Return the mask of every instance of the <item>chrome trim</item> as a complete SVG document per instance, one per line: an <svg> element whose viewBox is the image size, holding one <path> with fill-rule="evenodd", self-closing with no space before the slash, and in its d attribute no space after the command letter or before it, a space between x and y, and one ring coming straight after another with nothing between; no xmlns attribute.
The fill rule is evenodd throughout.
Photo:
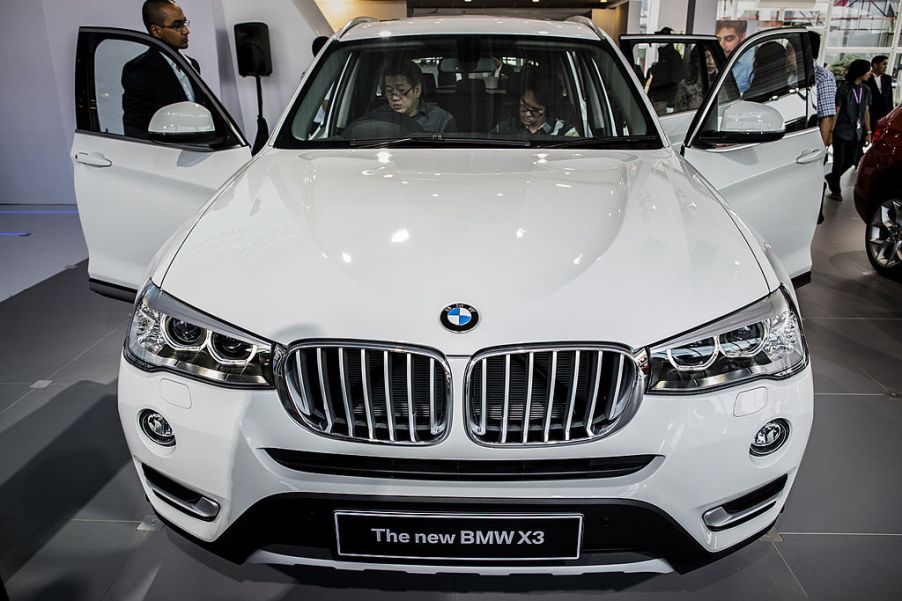
<svg viewBox="0 0 902 601"><path fill-rule="evenodd" d="M708 527L714 530L722 530L739 521L744 520L758 513L763 513L772 507L777 501L783 493L785 489L781 489L780 491L755 505L735 513L730 513L722 506L706 511L703 515L703 520Z"/></svg>
<svg viewBox="0 0 902 601"><path fill-rule="evenodd" d="M407 353L406 368L406 372L407 378L406 382L407 386L407 395L408 417L409 431L411 442L416 442L415 408L413 398L413 389L412 382L413 378L412 369L412 357L410 353Z"/></svg>
<svg viewBox="0 0 902 601"><path fill-rule="evenodd" d="M391 358L388 350L383 350L383 373L385 397L387 421L389 432L389 438L391 442L396 442L395 429L394 408L391 387Z"/></svg>
<svg viewBox="0 0 902 601"><path fill-rule="evenodd" d="M600 381L603 362L604 351L598 351L598 359L594 369L595 372L593 385L591 389L591 398L590 405L587 411L584 421L588 436L593 436L594 434L591 420L591 416L594 414L597 403L597 399L598 389L600 385Z"/></svg>
<svg viewBox="0 0 902 601"><path fill-rule="evenodd" d="M528 362L528 383L527 394L524 413L523 424L523 430L522 443L527 443L528 438L531 410L531 406L533 387L534 363L534 352L530 352Z"/></svg>
<svg viewBox="0 0 902 601"><path fill-rule="evenodd" d="M144 479L148 486L156 496L185 513L193 517L206 522L213 521L217 516L221 506L215 501L201 495L200 499L195 503L190 503L162 489L145 476Z"/></svg>
<svg viewBox="0 0 902 601"><path fill-rule="evenodd" d="M554 399L554 385L556 380L557 362L557 351L552 351L551 374L550 372L548 399L544 419L544 442L549 442L550 426L553 411Z"/></svg>
<svg viewBox="0 0 902 601"><path fill-rule="evenodd" d="M339 365L339 369L341 384L342 397L347 417L354 414L348 396L347 385L347 381L345 373L346 366L345 368L344 348L338 348ZM349 433L351 437L355 437L355 420L351 418L348 422Z"/></svg>
<svg viewBox="0 0 902 601"><path fill-rule="evenodd" d="M356 442L378 444L425 446L437 444L448 436L453 413L453 395L451 370L447 359L436 350L416 345L337 339L320 340L312 339L293 343L286 348L281 347L273 366L276 385L283 407L296 422L310 432L326 438ZM403 354L409 356L408 411L412 403L414 411L409 411L408 424L415 424L409 440L400 440L395 419L403 415L403 408L399 406L397 416L391 394L391 353ZM416 433L416 391L413 385L414 361L417 356L429 361L430 381L428 401L431 413L427 427L432 437L425 441L421 439L426 427L420 423L420 437ZM318 378L321 393L325 394L323 411L328 411L327 428L310 416L319 408L312 405L304 378L300 352L315 350L317 355L317 374L313 375L311 366L309 377ZM354 417L354 400L351 396L350 382L353 373L346 361L348 353L360 350L360 374L363 406L367 424L366 435L358 429L354 435L350 435ZM371 367L368 363L369 353L382 353L384 388L386 395L386 408L385 423L377 422L377 416L371 393ZM325 352L336 348L341 359L338 369L329 372ZM335 378L335 371L342 382L342 398L329 389L329 373ZM334 411L335 406L344 406L348 435L341 430L341 423ZM436 378L441 378L445 396L443 404L439 405L436 396ZM388 440L383 432L379 439L377 427L388 426ZM441 366L444 375L436 373L436 363ZM424 406L426 401L425 390L421 390ZM417 386L424 388L419 378Z"/></svg>
<svg viewBox="0 0 902 601"><path fill-rule="evenodd" d="M616 431L628 423L638 409L644 396L647 374L642 370L641 359L643 349L634 350L622 345L610 343L537 343L493 348L481 350L471 357L465 372L463 396L464 421L469 439L483 447L513 446L525 448L593 442ZM596 430L586 418L586 436L574 437L571 423L571 440L551 440L551 426L554 397L554 382L557 376L558 352L577 352L597 352L599 360L594 377L597 383L590 382L596 399L599 391L603 361L607 351L621 356L617 378L612 378L611 386L620 386L620 403L608 408L618 410L606 427ZM488 407L483 400L487 394L486 384L488 359L501 356L514 354L526 355L528 359L526 401L524 405L523 433L516 442L506 438L504 443L486 441L481 439L488 431ZM551 353L548 401L542 419L540 441L528 442L531 407L534 403L533 394L536 353ZM480 416L478 422L471 408L477 399L470 396L474 390L474 374L477 367L481 367ZM633 362L636 376L630 388L622 389L627 357ZM509 374L504 381L511 379Z"/></svg>
<svg viewBox="0 0 902 601"><path fill-rule="evenodd" d="M576 397L578 378L579 374L580 352L578 349L575 353L573 375L571 382L571 392L566 411L565 412L564 436L566 441L570 441L570 431L572 424L574 404Z"/></svg>
<svg viewBox="0 0 902 601"><path fill-rule="evenodd" d="M331 433L334 422L331 405L327 391L327 384L324 380L323 373L323 366L322 349L318 347L316 351L318 376L320 385L320 392L322 397L324 410L326 417L326 433Z"/></svg>
<svg viewBox="0 0 902 601"><path fill-rule="evenodd" d="M502 431L501 442L505 443L507 438L508 420L509 415L510 385L510 355L505 355L505 376L503 398L502 425Z"/></svg>

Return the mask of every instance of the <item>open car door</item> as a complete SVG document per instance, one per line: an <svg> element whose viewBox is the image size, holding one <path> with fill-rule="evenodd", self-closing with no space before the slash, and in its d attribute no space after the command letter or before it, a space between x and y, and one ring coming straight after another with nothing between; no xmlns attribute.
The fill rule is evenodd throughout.
<svg viewBox="0 0 902 601"><path fill-rule="evenodd" d="M631 64L651 101L665 132L673 145L678 148L682 144L697 110L714 83L726 60L722 48L714 35L659 35L621 35L620 48Z"/></svg>
<svg viewBox="0 0 902 601"><path fill-rule="evenodd" d="M811 268L811 246L822 196L825 150L808 96L815 94L814 64L807 30L800 28L779 28L761 31L750 37L732 53L691 123L682 150L683 156L715 187L742 219L765 239L792 278L798 280L809 276ZM779 112L786 132L778 138L749 134L746 142L726 133L724 117L726 111L746 111L757 106L748 102L764 104Z"/></svg>
<svg viewBox="0 0 902 601"><path fill-rule="evenodd" d="M92 289L102 294L132 300L143 281L149 262L165 241L207 201L221 184L251 157L250 148L237 126L191 65L178 53L147 34L122 29L83 27L79 29L76 62L76 130L72 147L76 199L89 254L88 270ZM209 110L216 130L209 140L195 144L155 143L131 126L128 133L123 124L123 67L138 56L155 53L167 58L188 78L197 103Z"/></svg>

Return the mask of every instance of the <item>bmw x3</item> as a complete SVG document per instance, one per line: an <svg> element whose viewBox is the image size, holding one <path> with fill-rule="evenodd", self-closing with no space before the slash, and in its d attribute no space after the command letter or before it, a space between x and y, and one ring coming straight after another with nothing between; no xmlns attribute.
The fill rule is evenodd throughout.
<svg viewBox="0 0 902 601"><path fill-rule="evenodd" d="M773 525L787 500L806 447L813 416L812 374L792 280L810 272L810 245L820 200L823 150L807 99L814 79L807 33L799 28L758 32L725 61L713 37L671 38L677 44L710 44L721 68L704 70L705 93L693 111L658 110L643 92L644 75L593 22L454 17L383 22L359 18L333 36L309 69L266 146L253 157L239 127L183 58L143 33L107 28L81 28L76 69L75 181L95 291L135 301L121 360L118 402L123 430L142 486L155 512L173 528L240 561L418 572L528 573L657 572L688 569L753 540ZM185 69L200 93L197 102L165 106L153 116L146 140L123 134L119 71L128 60L146 50L160 52ZM731 68L766 43L791 49L798 59L759 79L754 101L738 85ZM687 52L702 74L705 54ZM679 119L678 140L665 126Z"/></svg>

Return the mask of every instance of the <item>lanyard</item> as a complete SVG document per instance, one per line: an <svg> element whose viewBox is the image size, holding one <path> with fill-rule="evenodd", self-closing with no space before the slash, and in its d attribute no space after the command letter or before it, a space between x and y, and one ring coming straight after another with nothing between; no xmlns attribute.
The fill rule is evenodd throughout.
<svg viewBox="0 0 902 601"><path fill-rule="evenodd" d="M862 98L863 94L863 89L861 88L860 87L857 91L853 86L852 93L853 97L855 100L857 105L861 105Z"/></svg>

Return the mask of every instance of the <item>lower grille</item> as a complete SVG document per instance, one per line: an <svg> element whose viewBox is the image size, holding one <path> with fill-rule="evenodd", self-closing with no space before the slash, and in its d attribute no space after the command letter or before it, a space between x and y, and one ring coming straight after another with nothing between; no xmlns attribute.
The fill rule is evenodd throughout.
<svg viewBox="0 0 902 601"><path fill-rule="evenodd" d="M633 474L646 467L654 459L655 455L643 455L619 457L526 460L435 460L314 453L281 449L266 449L267 453L278 463L290 469L313 473L372 478L449 481L519 481L609 478Z"/></svg>
<svg viewBox="0 0 902 601"><path fill-rule="evenodd" d="M377 443L425 445L437 443L447 434L450 419L451 385L450 369L442 356L435 351L418 347L396 346L389 347L366 343L314 341L293 346L276 364L276 379L283 404L296 421L314 432L332 437Z"/></svg>
<svg viewBox="0 0 902 601"><path fill-rule="evenodd" d="M568 346L485 350L474 357L467 369L466 388L467 426L470 436L479 443L491 445L540 445L584 441L603 437L625 424L635 411L641 398L644 376L638 367L636 359L624 350L609 346Z"/></svg>

